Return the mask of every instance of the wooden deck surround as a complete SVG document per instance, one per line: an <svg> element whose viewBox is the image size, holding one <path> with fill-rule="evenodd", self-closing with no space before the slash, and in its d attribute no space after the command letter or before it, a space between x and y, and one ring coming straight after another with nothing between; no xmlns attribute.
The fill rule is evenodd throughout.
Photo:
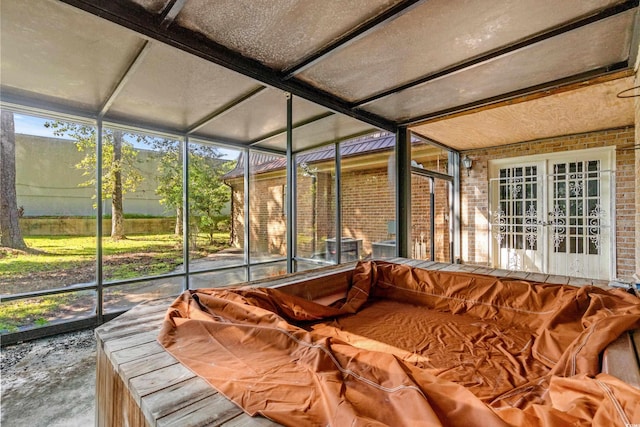
<svg viewBox="0 0 640 427"><path fill-rule="evenodd" d="M156 339L168 306L174 301L175 296L143 303L95 330L97 340L96 421L97 426L178 426L183 427L200 426L247 427L280 425L262 417L250 417L233 403L220 394L202 379L183 366L160 346ZM640 389L640 364L634 347L640 351L640 329L633 333L625 334L607 348L603 355L603 371L615 376ZM327 289L320 286L307 286L308 282L321 282L324 276L347 273L354 268L355 262L290 275L279 278L250 282L258 286L283 287L293 294L316 300L324 296L334 295L338 292L344 293L344 289ZM536 273L514 272L477 266L452 264L395 258L388 261L403 263L428 270L463 271L558 284L606 286L606 281L601 281ZM318 295L316 289L323 293Z"/></svg>

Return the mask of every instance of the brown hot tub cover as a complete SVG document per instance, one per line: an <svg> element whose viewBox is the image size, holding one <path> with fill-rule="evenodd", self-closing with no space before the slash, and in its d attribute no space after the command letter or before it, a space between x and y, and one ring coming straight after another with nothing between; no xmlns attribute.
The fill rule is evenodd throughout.
<svg viewBox="0 0 640 427"><path fill-rule="evenodd" d="M640 423L640 391L611 376L599 373L599 353L624 331L640 327L640 299L619 290L532 283L480 275L422 270L386 262L363 262L356 267L346 297L328 307L269 288L203 289L184 292L171 306L159 338L160 343L181 362L250 414L258 413L287 426L379 426L452 425L468 426L539 425L621 425Z"/></svg>

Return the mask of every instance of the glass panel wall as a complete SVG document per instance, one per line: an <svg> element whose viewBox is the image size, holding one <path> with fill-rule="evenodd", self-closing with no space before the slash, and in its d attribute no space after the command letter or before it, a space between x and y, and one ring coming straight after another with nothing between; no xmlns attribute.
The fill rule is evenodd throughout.
<svg viewBox="0 0 640 427"><path fill-rule="evenodd" d="M103 291L103 305L105 313L116 312L127 310L145 301L177 295L183 290L184 277L171 277L169 278L159 278L128 284L119 285L107 287Z"/></svg>
<svg viewBox="0 0 640 427"><path fill-rule="evenodd" d="M105 127L102 133L102 195L103 229L102 244L103 282L109 282L154 276L180 271L183 257L180 208L182 192L182 178L181 143L175 139ZM80 144L87 144L86 136L76 132L71 136ZM96 167L88 162L84 167L88 170Z"/></svg>
<svg viewBox="0 0 640 427"><path fill-rule="evenodd" d="M255 280L271 278L283 275L287 273L287 265L286 261L282 261L278 262L259 265L255 265L251 267L251 279Z"/></svg>
<svg viewBox="0 0 640 427"><path fill-rule="evenodd" d="M91 290L68 292L11 301L4 301L0 303L0 333L5 334L67 322L79 320L93 316L97 305L96 291Z"/></svg>
<svg viewBox="0 0 640 427"><path fill-rule="evenodd" d="M200 141L190 142L188 163L189 173L189 266L191 271L202 271L240 265L244 265L244 199L244 172L241 163L242 151L227 148Z"/></svg>
<svg viewBox="0 0 640 427"><path fill-rule="evenodd" d="M450 189L451 183L447 180L412 174L412 202L411 209L412 215L411 242L412 258L445 262L450 262L451 258L450 253Z"/></svg>
<svg viewBox="0 0 640 427"><path fill-rule="evenodd" d="M285 200L286 190L286 157L273 154L267 154L252 150L249 155L250 186L249 195L249 218L250 260L252 264L278 260L286 257L287 250L286 227L286 205Z"/></svg>
<svg viewBox="0 0 640 427"><path fill-rule="evenodd" d="M0 169L4 177L13 175L15 180L3 179L1 191L2 204L10 207L2 215L0 254L0 294L7 295L71 287L78 284L91 284L96 282L96 212L94 208L95 180L81 166L89 159L95 160L95 150L80 151L80 145L69 135L68 128L80 129L88 135L95 135L95 127L88 124L63 122L51 117L38 117L2 110L2 138L9 144L3 144ZM78 303L77 316L83 316L95 308L95 293L70 293L3 303L0 307L0 330L4 333L19 328L44 326L60 319L70 319L74 316L69 306Z"/></svg>
<svg viewBox="0 0 640 427"><path fill-rule="evenodd" d="M411 162L412 166L411 191L411 257L417 259L432 260L440 262L451 262L451 229L450 224L452 179L447 179L449 172L449 151L420 140L412 140Z"/></svg>
<svg viewBox="0 0 640 427"><path fill-rule="evenodd" d="M72 303L81 318L120 312L148 299L177 295L186 288L218 287L285 274L287 249L286 156L247 148L240 149L199 139L188 140L188 145L177 136L154 134L115 125L103 126L99 143L97 127L81 123L17 115L21 123L15 136L16 182L16 215L29 251L3 249L0 259L0 285L4 295L32 292L48 293L0 303L0 329L5 333L57 322L58 317L70 320ZM390 172L395 161L393 135L381 134L327 145L295 154L296 270L301 271L329 264L395 255L395 183ZM337 228L337 181L342 183L342 227ZM46 305L46 313L39 309L17 316L22 303L36 307ZM184 187L184 164L188 164L188 191ZM73 286L68 293L49 292L56 288ZM336 153L339 148L340 172L336 171ZM102 234L97 240L99 217ZM185 192L189 197L185 210ZM339 246L343 256L337 257Z"/></svg>
<svg viewBox="0 0 640 427"><path fill-rule="evenodd" d="M347 262L375 258L395 257L395 244L396 196L394 172L395 168L395 138L393 134L380 133L340 143L341 179L341 204L342 234L341 262Z"/></svg>
<svg viewBox="0 0 640 427"><path fill-rule="evenodd" d="M335 241L336 213L335 170L335 143L318 148L300 152L295 155L296 173L296 192L295 196L296 212L296 249L297 267L298 271L319 267L336 261Z"/></svg>
<svg viewBox="0 0 640 427"><path fill-rule="evenodd" d="M212 288L229 286L246 281L246 277L247 267L237 267L235 268L227 269L220 271L216 271L197 273L189 275L189 286L191 289L206 288Z"/></svg>

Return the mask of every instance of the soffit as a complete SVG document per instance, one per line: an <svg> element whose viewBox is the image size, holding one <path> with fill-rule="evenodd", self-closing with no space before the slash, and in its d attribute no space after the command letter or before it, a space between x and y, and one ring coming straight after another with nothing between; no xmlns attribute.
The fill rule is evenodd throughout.
<svg viewBox="0 0 640 427"><path fill-rule="evenodd" d="M447 142L451 147L461 150L478 149L546 138L625 126L634 124L634 100L630 98L618 98L617 94L633 86L633 77L626 77L558 93L524 102L507 105L436 121L413 127L412 131L424 137Z"/></svg>

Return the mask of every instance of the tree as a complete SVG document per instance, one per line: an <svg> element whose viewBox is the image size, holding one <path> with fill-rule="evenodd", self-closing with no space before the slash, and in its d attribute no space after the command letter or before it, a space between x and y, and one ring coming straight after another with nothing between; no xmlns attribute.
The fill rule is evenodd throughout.
<svg viewBox="0 0 640 427"><path fill-rule="evenodd" d="M222 179L224 175L235 167L235 162L223 161L209 157L193 155L190 152L189 167L189 188L191 216L198 220L198 228L202 231L206 232L209 238L209 244L213 244L213 235L217 228L217 222L223 208L230 199L231 193L230 187L226 185Z"/></svg>
<svg viewBox="0 0 640 427"><path fill-rule="evenodd" d="M23 238L19 225L19 213L17 205L17 198L15 182L16 178L15 155L15 129L13 113L5 110L0 111L0 246L23 250L27 248Z"/></svg>
<svg viewBox="0 0 640 427"><path fill-rule="evenodd" d="M102 197L111 199L112 205L112 223L111 238L115 240L126 239L124 231L124 209L123 205L124 195L134 191L143 178L136 165L138 151L129 140L125 139L125 133L119 130L103 129L102 142ZM84 171L83 175L89 178L81 185L87 187L96 187L96 168L97 164L96 149L96 131L94 127L80 124L57 121L45 123L45 127L53 128L55 136L68 136L75 140L76 147L81 152L85 152L85 157L75 166ZM147 138L142 135L129 135L139 142L145 142Z"/></svg>
<svg viewBox="0 0 640 427"><path fill-rule="evenodd" d="M200 231L207 232L209 239L209 243L213 244L213 235L217 228L217 222L222 210L230 198L230 189L222 180L223 175L230 171L235 166L235 162L220 160L222 154L214 147L203 145L192 145L189 150L189 193L191 226L190 233L193 237ZM164 140L156 143L155 148L162 152L159 169L159 183L156 193L162 197L161 203L177 211L176 234L182 234L182 207L183 203L182 176L182 158L180 144L175 141Z"/></svg>
<svg viewBox="0 0 640 427"><path fill-rule="evenodd" d="M183 198L182 173L182 156L181 145L178 141L163 139L165 140L154 140L152 144L155 150L161 153L158 168L158 186L155 192L163 198L159 202L176 211L176 220L174 232L176 236L181 236L183 228L183 215L182 202Z"/></svg>

